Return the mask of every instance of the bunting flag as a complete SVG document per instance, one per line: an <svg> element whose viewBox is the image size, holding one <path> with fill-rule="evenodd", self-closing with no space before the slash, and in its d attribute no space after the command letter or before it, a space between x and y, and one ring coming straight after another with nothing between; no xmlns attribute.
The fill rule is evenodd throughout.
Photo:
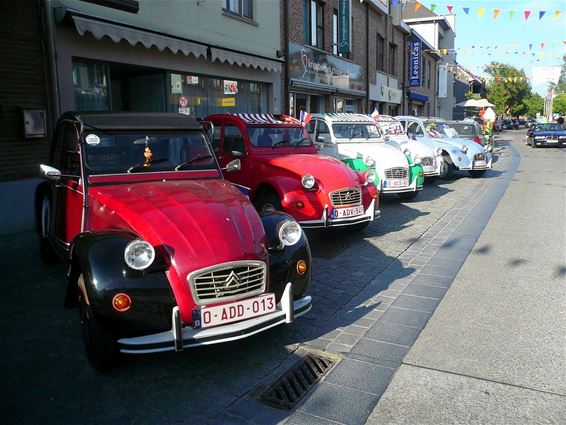
<svg viewBox="0 0 566 425"><path fill-rule="evenodd" d="M436 4L432 4L430 5L430 9L433 13L437 7L437 6Z"/></svg>
<svg viewBox="0 0 566 425"><path fill-rule="evenodd" d="M493 14L493 19L495 20L499 14L500 13L500 9L494 9Z"/></svg>
<svg viewBox="0 0 566 425"><path fill-rule="evenodd" d="M533 44L529 44L529 50L532 50Z"/></svg>
<svg viewBox="0 0 566 425"><path fill-rule="evenodd" d="M465 14L469 14L469 12L470 8L468 7L464 7L463 10Z"/></svg>
<svg viewBox="0 0 566 425"><path fill-rule="evenodd" d="M554 14L554 19L559 19L561 14L561 11L555 11Z"/></svg>
<svg viewBox="0 0 566 425"><path fill-rule="evenodd" d="M543 16L545 15L546 11L539 11L539 20L542 19Z"/></svg>
<svg viewBox="0 0 566 425"><path fill-rule="evenodd" d="M531 13L531 11L527 10L525 10L524 13L525 21L527 21Z"/></svg>
<svg viewBox="0 0 566 425"><path fill-rule="evenodd" d="M414 10L416 12L421 8L422 4L420 2L416 1L415 3Z"/></svg>
<svg viewBox="0 0 566 425"><path fill-rule="evenodd" d="M447 8L450 14L452 14L453 6L449 5L448 4Z"/></svg>
<svg viewBox="0 0 566 425"><path fill-rule="evenodd" d="M509 11L509 18L512 19L514 17L515 11Z"/></svg>
<svg viewBox="0 0 566 425"><path fill-rule="evenodd" d="M545 43L541 43L540 45L542 50L544 47Z"/></svg>
<svg viewBox="0 0 566 425"><path fill-rule="evenodd" d="M484 8L479 8L477 12L478 17L481 18L482 18L482 17L484 13Z"/></svg>

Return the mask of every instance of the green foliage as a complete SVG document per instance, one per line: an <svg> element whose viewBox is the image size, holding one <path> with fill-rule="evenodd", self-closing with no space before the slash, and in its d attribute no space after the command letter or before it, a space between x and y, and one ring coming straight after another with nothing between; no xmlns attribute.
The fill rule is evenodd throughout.
<svg viewBox="0 0 566 425"><path fill-rule="evenodd" d="M465 93L466 100L467 99L477 99L477 100L481 99L481 95L476 93L474 93L470 90Z"/></svg>
<svg viewBox="0 0 566 425"><path fill-rule="evenodd" d="M553 100L553 113L557 113L561 115L566 115L566 93L564 93L557 95Z"/></svg>
<svg viewBox="0 0 566 425"><path fill-rule="evenodd" d="M525 113L529 116L534 117L538 113L543 113L544 105L544 100L538 93L534 93L524 99L523 103L526 109Z"/></svg>
<svg viewBox="0 0 566 425"><path fill-rule="evenodd" d="M531 95L531 86L526 80L526 76L523 70L519 70L513 66L496 62L492 62L485 71L493 77L487 88L487 95L490 102L495 104L495 112L500 115L502 114L516 116L524 114L528 111L528 106L524 104L524 100ZM509 78L519 77L517 81L509 81Z"/></svg>

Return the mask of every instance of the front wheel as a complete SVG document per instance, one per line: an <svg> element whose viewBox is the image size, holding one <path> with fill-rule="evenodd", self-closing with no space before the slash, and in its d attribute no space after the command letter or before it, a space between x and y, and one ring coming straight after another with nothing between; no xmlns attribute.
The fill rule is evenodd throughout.
<svg viewBox="0 0 566 425"><path fill-rule="evenodd" d="M401 201L408 201L412 200L417 196L419 192L417 191L412 191L414 192L409 192L399 193L397 194Z"/></svg>
<svg viewBox="0 0 566 425"><path fill-rule="evenodd" d="M80 275L78 280L79 290L79 312L81 325L87 358L92 367L98 371L105 371L111 368L116 362L118 351L115 337L100 324L93 314L91 307L87 302L80 288L84 288L84 280L83 275Z"/></svg>
<svg viewBox="0 0 566 425"><path fill-rule="evenodd" d="M469 173L472 176L470 177L477 178L482 177L486 172L488 170L470 170Z"/></svg>
<svg viewBox="0 0 566 425"><path fill-rule="evenodd" d="M46 194L42 200L40 209L37 213L37 222L38 224L37 229L40 258L44 264L52 264L58 262L59 260L54 250L50 244L48 238L51 216L51 203Z"/></svg>
<svg viewBox="0 0 566 425"><path fill-rule="evenodd" d="M443 163L439 177L443 179L449 179L452 175L454 171L454 165L450 162L449 162L445 159Z"/></svg>

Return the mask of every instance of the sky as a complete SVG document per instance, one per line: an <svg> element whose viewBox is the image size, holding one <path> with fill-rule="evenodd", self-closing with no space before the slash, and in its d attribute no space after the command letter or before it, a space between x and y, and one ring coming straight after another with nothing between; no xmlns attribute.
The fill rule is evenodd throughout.
<svg viewBox="0 0 566 425"><path fill-rule="evenodd" d="M447 6L453 6L452 13L456 15L456 36L455 45L458 63L479 76L488 75L481 71L481 67L495 60L524 70L528 77L532 77L532 68L543 66L561 66L563 62L562 58L566 51L566 44L562 41L566 40L566 0L550 1L533 1L511 0L498 1L476 0L425 0L421 3L430 9L432 4L436 4L435 14L449 14ZM548 82L533 87L534 91L544 96L547 92ZM500 9L499 15L493 20L494 9ZM478 17L479 8L484 8L483 17ZM525 10L531 11L529 18L525 20ZM555 18L555 11L561 11L559 19ZM539 11L547 12L539 20ZM469 13L465 14L463 8L469 8ZM510 18L510 11L515 11L514 15Z"/></svg>

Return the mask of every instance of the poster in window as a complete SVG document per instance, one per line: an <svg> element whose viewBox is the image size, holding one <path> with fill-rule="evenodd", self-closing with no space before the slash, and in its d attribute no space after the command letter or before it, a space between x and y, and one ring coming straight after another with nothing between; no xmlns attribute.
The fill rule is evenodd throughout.
<svg viewBox="0 0 566 425"><path fill-rule="evenodd" d="M188 75L187 74L186 79L187 84L192 85L198 85L199 83L199 78L198 76L194 76Z"/></svg>
<svg viewBox="0 0 566 425"><path fill-rule="evenodd" d="M179 74L172 74L174 73L170 74L171 82L171 93L177 94L181 94L182 92L182 76Z"/></svg>
<svg viewBox="0 0 566 425"><path fill-rule="evenodd" d="M224 94L232 94L234 95L238 93L238 88L237 81L227 80L223 80L224 86Z"/></svg>

